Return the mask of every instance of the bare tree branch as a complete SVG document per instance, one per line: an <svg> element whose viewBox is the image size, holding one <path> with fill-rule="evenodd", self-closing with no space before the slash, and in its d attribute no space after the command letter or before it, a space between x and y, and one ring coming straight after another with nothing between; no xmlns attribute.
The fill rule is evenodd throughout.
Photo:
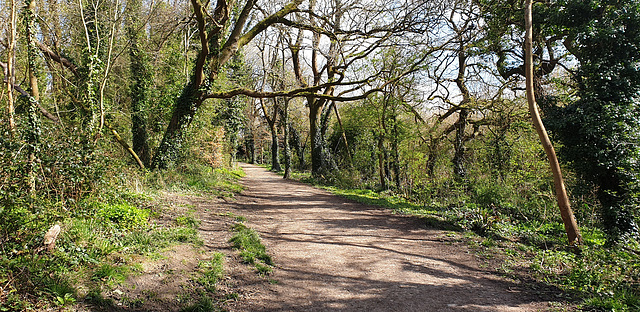
<svg viewBox="0 0 640 312"><path fill-rule="evenodd" d="M59 63L72 72L74 76L79 77L78 68L76 64L54 52L54 51L42 42L36 41L38 48L42 51L45 56L58 63Z"/></svg>

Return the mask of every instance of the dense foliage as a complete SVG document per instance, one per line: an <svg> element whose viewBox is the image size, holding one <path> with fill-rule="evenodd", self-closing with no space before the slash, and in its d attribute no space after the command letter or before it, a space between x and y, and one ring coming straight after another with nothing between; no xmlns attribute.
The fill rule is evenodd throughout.
<svg viewBox="0 0 640 312"><path fill-rule="evenodd" d="M579 67L573 78L577 92L565 105L549 108L548 118L554 131L563 144L562 154L585 179L597 186L597 197L601 205L602 228L613 242L638 233L637 220L638 216L639 174L638 161L640 157L640 106L638 105L640 89L640 5L634 1L596 1L588 3L580 2L568 2L568 11L573 12L580 10L580 15L572 18L560 26L567 29L575 42L571 50L579 62Z"/></svg>

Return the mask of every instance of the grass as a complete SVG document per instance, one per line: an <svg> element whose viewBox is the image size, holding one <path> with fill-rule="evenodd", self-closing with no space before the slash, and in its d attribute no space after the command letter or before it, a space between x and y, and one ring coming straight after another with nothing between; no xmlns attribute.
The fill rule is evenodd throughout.
<svg viewBox="0 0 640 312"><path fill-rule="evenodd" d="M208 312L223 311L218 307L216 306L216 302L208 296L204 295L194 303L180 310L182 312Z"/></svg>
<svg viewBox="0 0 640 312"><path fill-rule="evenodd" d="M250 264L254 265L259 274L267 274L271 272L273 264L271 256L266 253L266 248L262 243L256 231L247 227L242 223L236 223L233 227L233 231L236 233L230 240L234 247L236 249L240 251L240 256L243 260L244 263Z"/></svg>
<svg viewBox="0 0 640 312"><path fill-rule="evenodd" d="M106 282L109 284L120 283L124 281L130 270L127 266L117 265L110 263L103 263L96 268L92 276L92 280L97 281L101 281Z"/></svg>
<svg viewBox="0 0 640 312"><path fill-rule="evenodd" d="M146 177L145 184L154 189L159 190L166 190L188 194L232 197L236 194L242 191L242 186L236 182L246 174L240 169L213 168L206 165L190 164L178 170L159 170L149 173Z"/></svg>
<svg viewBox="0 0 640 312"><path fill-rule="evenodd" d="M220 279L222 279L224 275L224 254L217 252L213 254L212 260L200 262L198 266L200 270L200 276L196 279L199 284L204 287L205 290L209 292L216 292L216 285Z"/></svg>
<svg viewBox="0 0 640 312"><path fill-rule="evenodd" d="M189 214L182 216L178 216L175 221L175 223L179 226L180 226L197 229L200 224L199 220L195 219L191 213L187 213Z"/></svg>
<svg viewBox="0 0 640 312"><path fill-rule="evenodd" d="M229 217L234 219L238 222L243 222L247 220L246 217L242 216L235 215L234 213L230 212L225 212L218 215L223 216Z"/></svg>
<svg viewBox="0 0 640 312"><path fill-rule="evenodd" d="M176 217L174 222L159 225L156 220L162 213L163 206L158 200L160 192L167 189L214 196L232 196L241 190L237 180L245 174L240 170L217 169L195 165L184 170L133 174L129 178L121 177L119 182L104 187L104 191L94 193L71 205L43 211L47 215L34 219L39 227L49 226L52 219L63 228L52 252L35 251L41 244L41 229L37 229L33 239L28 240L17 249L0 255L0 311L64 310L81 301L109 309L119 304L136 309L145 302L135 298L121 298L118 302L102 296L102 291L119 287L130 275L140 271L139 261L158 258L162 250L173 245L186 243L197 247L204 246L198 232L200 221L195 218L192 210ZM223 272L221 254L215 254L210 261L201 263L197 280L211 290ZM27 237L27 232L16 232L15 238Z"/></svg>

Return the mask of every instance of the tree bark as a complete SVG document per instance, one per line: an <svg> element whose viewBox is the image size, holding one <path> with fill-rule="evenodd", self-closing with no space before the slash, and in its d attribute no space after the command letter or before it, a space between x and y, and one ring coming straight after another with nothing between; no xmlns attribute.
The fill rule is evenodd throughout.
<svg viewBox="0 0 640 312"><path fill-rule="evenodd" d="M145 166L149 166L150 158L150 149L148 143L146 108L149 94L149 84L151 79L151 75L148 68L148 57L145 52L140 49L140 43L141 37L140 32L142 24L139 17L141 13L142 0L130 0L127 4L127 17L128 21L127 30L127 34L129 41L129 48L131 79L130 91L131 93L131 129L133 150Z"/></svg>
<svg viewBox="0 0 640 312"><path fill-rule="evenodd" d="M348 162L348 166L353 167L353 163L347 138L338 109L336 104L334 102L333 105L338 123L341 131L342 136L345 146L345 150Z"/></svg>
<svg viewBox="0 0 640 312"><path fill-rule="evenodd" d="M453 166L455 176L458 180L463 181L466 179L466 170L464 162L465 155L465 132L469 113L468 109L464 108L459 111L458 120L454 123L455 130L454 149Z"/></svg>
<svg viewBox="0 0 640 312"><path fill-rule="evenodd" d="M469 113L468 105L472 99L471 94L466 85L465 77L467 65L466 62L467 58L465 42L461 41L457 52L458 64L458 72L455 82L462 95L462 100L459 104L458 120L454 123L455 134L454 149L455 153L452 161L454 174L458 181L465 181L467 173L464 162L465 158L465 134Z"/></svg>
<svg viewBox="0 0 640 312"><path fill-rule="evenodd" d="M264 99L260 98L259 101L265 118L269 127L272 139L271 150L271 163L272 167L271 170L278 172L282 171L279 160L279 142L277 121L278 117L278 111L277 98L273 100L273 109L272 113L273 115L269 118L269 113L264 103Z"/></svg>
<svg viewBox="0 0 640 312"><path fill-rule="evenodd" d="M382 132L381 132L378 138L377 146L378 148L378 170L381 188L383 189L387 189L386 177L385 170L384 143L384 136Z"/></svg>
<svg viewBox="0 0 640 312"><path fill-rule="evenodd" d="M399 139L397 113L394 108L393 117L393 139L392 143L393 157L393 163L392 165L394 173L394 179L396 188L400 190L401 184L400 164L399 145Z"/></svg>
<svg viewBox="0 0 640 312"><path fill-rule="evenodd" d="M323 164L322 153L322 140L319 129L319 124L320 110L321 106L316 104L317 99L310 97L307 98L309 110L308 118L309 116L309 122L311 143L311 153L312 175L320 175L322 171Z"/></svg>
<svg viewBox="0 0 640 312"><path fill-rule="evenodd" d="M279 159L279 142L278 129L277 125L274 120L273 125L270 125L272 138L271 151L272 161L271 159L272 166L271 170L274 171L278 172L282 171L282 170Z"/></svg>
<svg viewBox="0 0 640 312"><path fill-rule="evenodd" d="M38 150L39 152L40 128L39 119L36 113L40 97L39 92L38 81L36 73L36 63L37 49L35 41L35 0L31 0L28 5L25 11L25 19L27 46L28 51L27 54L28 64L29 86L31 94L28 98L28 123L27 134L28 156L28 165L29 169L28 176L28 184L31 196L35 198L36 188L37 164Z"/></svg>
<svg viewBox="0 0 640 312"><path fill-rule="evenodd" d="M529 108L534 126L538 134L549 161L554 180L556 196L570 247L578 247L582 242L582 238L580 234L578 226L570 206L570 202L567 194L558 160L545 128L540 117L535 98L534 91L534 80L532 46L532 0L525 0L525 26L526 30L525 47L526 94Z"/></svg>
<svg viewBox="0 0 640 312"><path fill-rule="evenodd" d="M304 151L305 147L304 144L301 140L299 133L290 122L287 127L289 128L290 139L289 141L295 150L296 154L298 157L298 167L300 171L304 170L306 165L305 162L305 156Z"/></svg>
<svg viewBox="0 0 640 312"><path fill-rule="evenodd" d="M250 129L249 138L247 141L247 151L249 154L249 163L254 164L256 164L256 149L254 129Z"/></svg>
<svg viewBox="0 0 640 312"><path fill-rule="evenodd" d="M132 157L136 162L141 169L142 169L146 168L142 161L136 153L133 148L130 147L127 143L119 134L114 128L109 125L109 123L105 123L105 125L111 132L116 140Z"/></svg>
<svg viewBox="0 0 640 312"><path fill-rule="evenodd" d="M7 106L8 123L10 134L15 137L16 129L14 115L15 109L13 91L15 77L13 68L14 62L14 57L17 33L16 28L16 5L15 0L10 0L10 8L9 33L7 52L7 65L5 69L6 85L8 97Z"/></svg>
<svg viewBox="0 0 640 312"><path fill-rule="evenodd" d="M199 86L195 84L194 75L192 75L191 81L188 85L184 87L180 96L174 106L172 117L168 125L162 140L153 158L151 166L153 168L165 169L179 158L185 138L184 134L191 122L202 102L202 92L198 90Z"/></svg>
<svg viewBox="0 0 640 312"><path fill-rule="evenodd" d="M287 97L284 101L282 116L282 120L284 131L284 168L285 166L284 173L284 179L290 179L291 171L291 150L289 144L289 130L288 121L289 100Z"/></svg>

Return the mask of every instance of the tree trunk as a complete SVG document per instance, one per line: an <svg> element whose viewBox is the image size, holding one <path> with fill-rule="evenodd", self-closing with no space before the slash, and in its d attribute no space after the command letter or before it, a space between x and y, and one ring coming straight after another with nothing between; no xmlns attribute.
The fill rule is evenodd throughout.
<svg viewBox="0 0 640 312"><path fill-rule="evenodd" d="M195 76L192 75L191 81L188 85L184 87L180 96L176 102L173 113L162 140L153 158L151 168L166 169L178 159L184 142L184 136L186 131L202 102L201 93L198 89L199 86L195 84Z"/></svg>
<svg viewBox="0 0 640 312"><path fill-rule="evenodd" d="M245 140L247 147L247 151L249 158L249 163L254 164L256 164L256 151L255 146L256 148L254 130L250 128L249 139Z"/></svg>
<svg viewBox="0 0 640 312"><path fill-rule="evenodd" d="M455 128L455 134L454 149L455 151L453 159L454 174L459 181L464 181L466 178L466 169L464 163L464 158L465 148L464 144L465 140L465 132L469 113L467 108L462 108L459 112L458 120L456 122L454 126Z"/></svg>
<svg viewBox="0 0 640 312"><path fill-rule="evenodd" d="M256 164L257 162L255 145L255 141L252 137L250 144L250 163L252 164Z"/></svg>
<svg viewBox="0 0 640 312"><path fill-rule="evenodd" d="M291 150L289 144L289 138L288 113L289 99L284 99L283 111L282 116L282 120L284 131L284 167L285 165L284 174L284 179L289 179L291 174Z"/></svg>
<svg viewBox="0 0 640 312"><path fill-rule="evenodd" d="M11 136L15 136L16 130L14 115L15 110L14 105L14 99L13 92L15 75L13 67L14 63L14 57L17 33L16 26L17 21L16 14L16 4L15 0L10 0L10 19L8 23L9 30L9 34L7 50L7 65L5 69L5 74L7 93L8 97L7 106L8 125Z"/></svg>
<svg viewBox="0 0 640 312"><path fill-rule="evenodd" d="M304 150L305 148L298 132L294 126L289 122L288 129L289 127L290 141L289 139L290 144L294 149L298 158L298 167L301 171L305 169L305 159Z"/></svg>
<svg viewBox="0 0 640 312"><path fill-rule="evenodd" d="M393 137L392 145L393 155L393 161L392 165L394 173L395 186L399 190L401 185L400 178L400 171L399 148L399 143L397 121L397 116L394 111L394 115Z"/></svg>
<svg viewBox="0 0 640 312"><path fill-rule="evenodd" d="M380 184L382 189L387 189L386 176L385 172L384 149L384 135L381 133L378 139L377 145L378 149L378 162L379 174Z"/></svg>
<svg viewBox="0 0 640 312"><path fill-rule="evenodd" d="M428 147L428 152L425 167L427 174L430 179L434 179L436 161L437 155L437 151L439 144L440 139L438 138L433 138L431 135Z"/></svg>
<svg viewBox="0 0 640 312"><path fill-rule="evenodd" d="M532 121L547 155L553 175L556 195L557 200L568 239L569 245L573 247L579 246L582 242L582 240L577 223L571 209L569 199L567 194L558 160L545 128L541 120L534 95L532 43L532 0L525 0L525 26L526 30L525 47L526 94Z"/></svg>
<svg viewBox="0 0 640 312"><path fill-rule="evenodd" d="M129 153L136 162L141 169L142 169L146 168L142 161L136 153L119 134L114 128L110 126L108 122L106 122L105 125L111 132L114 137L119 144Z"/></svg>
<svg viewBox="0 0 640 312"><path fill-rule="evenodd" d="M312 98L307 98L309 106L309 124L310 128L311 148L311 154L312 174L315 176L319 176L322 172L323 163L322 154L322 140L319 127L320 106L315 103L316 100Z"/></svg>
<svg viewBox="0 0 640 312"><path fill-rule="evenodd" d="M100 118L99 114L98 87L98 75L101 70L103 56L101 52L103 50L99 42L99 35L98 31L101 27L97 19L95 8L88 4L85 9L84 3L79 2L78 5L86 42L86 48L83 52L82 57L82 64L86 71L81 75L82 79L80 83L81 95L83 108L88 116L84 121L85 123L84 127L88 134L87 144L91 141L95 142L99 136L99 126Z"/></svg>
<svg viewBox="0 0 640 312"><path fill-rule="evenodd" d="M339 112L337 106L334 102L333 105L338 123L341 131L342 136L345 146L345 150L348 162L349 167L353 168L353 163L347 138L346 135Z"/></svg>
<svg viewBox="0 0 640 312"><path fill-rule="evenodd" d="M453 160L453 169L456 180L462 182L466 180L466 169L464 164L465 142L465 132L469 113L469 109L466 107L472 100L470 92L466 85L465 75L467 66L466 61L467 60L466 47L463 41L461 41L457 52L458 64L458 74L455 81L457 86L460 91L462 96L462 100L459 104L460 109L458 113L458 119L453 126L455 131L454 150L455 152Z"/></svg>
<svg viewBox="0 0 640 312"><path fill-rule="evenodd" d="M26 36L28 48L28 57L29 86L31 95L28 98L28 124L27 133L28 155L28 165L29 169L28 176L28 184L31 196L35 198L37 169L37 154L39 150L40 128L39 119L37 115L38 102L40 98L39 93L38 81L36 73L36 61L38 48L35 43L35 37L36 33L35 24L35 0L31 0L25 12Z"/></svg>
<svg viewBox="0 0 640 312"><path fill-rule="evenodd" d="M279 159L279 145L278 128L276 123L274 119L270 124L272 140L271 149L271 155L272 157L271 162L272 166L271 170L274 171L278 172L282 171L282 170Z"/></svg>
<svg viewBox="0 0 640 312"><path fill-rule="evenodd" d="M131 126L133 150L145 166L149 166L150 158L150 151L148 143L147 124L147 115L146 111L149 94L149 86L151 79L151 74L149 70L148 57L145 52L139 48L141 38L140 31L142 27L139 17L141 13L141 0L130 0L128 3L127 18L129 22L127 26L127 33L129 41L129 48L131 79L130 91L131 93Z"/></svg>
<svg viewBox="0 0 640 312"><path fill-rule="evenodd" d="M181 95L175 104L171 120L164 135L163 139L154 156L152 163L152 168L166 168L178 158L181 151L185 133L197 111L202 104L218 77L220 70L238 50L248 43L257 35L272 25L280 21L289 13L296 11L302 0L294 0L273 14L260 21L243 35L242 33L247 23L255 4L254 0L247 1L239 14L235 18L233 25L229 24L230 16L229 1L217 1L212 15L207 9L209 2L204 3L198 0L192 0L193 15L198 27L198 33L201 47L189 83L184 87Z"/></svg>

